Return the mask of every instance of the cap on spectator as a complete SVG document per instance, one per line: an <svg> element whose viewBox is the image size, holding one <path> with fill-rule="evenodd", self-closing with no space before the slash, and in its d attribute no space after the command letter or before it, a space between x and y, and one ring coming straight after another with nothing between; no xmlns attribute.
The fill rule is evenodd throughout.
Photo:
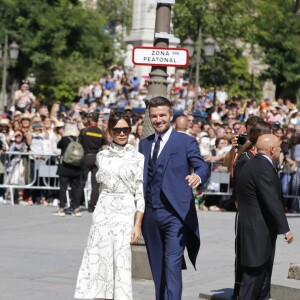
<svg viewBox="0 0 300 300"><path fill-rule="evenodd" d="M93 122L97 123L99 118L99 112L94 111L96 112L91 112L88 114L88 118Z"/></svg>
<svg viewBox="0 0 300 300"><path fill-rule="evenodd" d="M42 120L40 116L39 115L34 115L36 116L33 116L31 121L33 122L31 123L35 123L42 122Z"/></svg>
<svg viewBox="0 0 300 300"><path fill-rule="evenodd" d="M288 115L288 119L289 118L293 117L294 114L298 113L299 110L298 109L294 109L290 111Z"/></svg>
<svg viewBox="0 0 300 300"><path fill-rule="evenodd" d="M20 122L21 121L24 119L26 119L31 120L32 118L31 114L27 113L23 113L20 118Z"/></svg>
<svg viewBox="0 0 300 300"><path fill-rule="evenodd" d="M16 117L22 115L22 112L21 112L17 110L17 111L14 112L14 117Z"/></svg>
<svg viewBox="0 0 300 300"><path fill-rule="evenodd" d="M61 121L57 121L55 125L56 128L63 127L65 126L65 123Z"/></svg>
<svg viewBox="0 0 300 300"><path fill-rule="evenodd" d="M1 119L0 122L0 126L9 126L10 124L10 123L9 119L3 118L5 119Z"/></svg>
<svg viewBox="0 0 300 300"><path fill-rule="evenodd" d="M200 139L201 138L205 136L208 136L208 133L206 132L200 132L199 137L200 135Z"/></svg>
<svg viewBox="0 0 300 300"><path fill-rule="evenodd" d="M213 124L217 124L221 125L224 123L222 121L218 120L213 120L211 121Z"/></svg>
<svg viewBox="0 0 300 300"><path fill-rule="evenodd" d="M43 127L41 123L37 122L36 122L32 124L32 129L34 130L38 129L42 129Z"/></svg>
<svg viewBox="0 0 300 300"><path fill-rule="evenodd" d="M132 108L130 106L126 106L125 109L125 111L129 111L127 110L132 111Z"/></svg>

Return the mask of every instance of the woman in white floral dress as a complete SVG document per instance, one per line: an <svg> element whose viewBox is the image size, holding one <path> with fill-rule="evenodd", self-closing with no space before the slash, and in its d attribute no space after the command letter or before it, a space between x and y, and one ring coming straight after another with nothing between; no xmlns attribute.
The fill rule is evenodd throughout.
<svg viewBox="0 0 300 300"><path fill-rule="evenodd" d="M98 153L97 158L98 171L95 177L100 184L100 194L97 205L93 214L93 220L78 277L75 295L75 299L103 299L126 300L132 299L131 258L131 250L130 243L135 243L139 240L141 232L141 226L145 204L143 194L143 172L144 158L142 154L138 153L134 146L127 143L131 129L129 117L125 113L112 109L108 123L108 133L113 137L113 142L109 148Z"/></svg>

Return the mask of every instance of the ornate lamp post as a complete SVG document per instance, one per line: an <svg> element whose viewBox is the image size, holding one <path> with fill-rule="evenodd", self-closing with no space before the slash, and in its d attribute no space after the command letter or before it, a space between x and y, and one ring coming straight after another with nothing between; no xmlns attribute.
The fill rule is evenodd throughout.
<svg viewBox="0 0 300 300"><path fill-rule="evenodd" d="M194 54L194 50L195 44L193 40L189 37L187 39L183 41L183 47L187 49L189 53L189 58L192 58Z"/></svg>
<svg viewBox="0 0 300 300"><path fill-rule="evenodd" d="M206 57L211 58L220 53L220 48L216 42L212 37L208 37L204 42L204 53ZM214 93L213 106L215 106L216 100L216 60L214 63Z"/></svg>
<svg viewBox="0 0 300 300"><path fill-rule="evenodd" d="M146 104L146 109L144 125L142 139L152 134L154 131L151 124L148 112L148 104L150 100L154 97L158 96L162 96L167 97L167 79L168 75L166 71L168 67L152 66L150 74L149 73L150 77L148 89L148 93L144 100ZM157 0L156 15L155 28L154 41L153 46L156 47L168 48L169 46L170 31L171 17L171 4L175 4L175 0Z"/></svg>
<svg viewBox="0 0 300 300"><path fill-rule="evenodd" d="M6 35L5 39L4 48L2 52L2 47L0 44L0 59L2 59L1 63L3 67L2 74L2 83L1 92L0 105L0 109L4 109L6 107L7 103L7 93L6 89L7 77L7 70L10 65L11 61L16 61L18 57L19 53L19 49L20 47L14 42L10 45L8 47L8 38ZM9 53L8 55L8 51L9 49Z"/></svg>
<svg viewBox="0 0 300 300"><path fill-rule="evenodd" d="M188 97L190 89L192 74L193 68L193 64L192 60L191 60L194 54L194 48L195 44L193 40L189 37L185 40L184 40L182 44L184 48L186 48L188 51L190 61L189 72L189 83L187 89L186 96L186 100L188 100Z"/></svg>
<svg viewBox="0 0 300 300"><path fill-rule="evenodd" d="M198 41L197 39L196 59L195 63L196 67L195 80L195 96L194 107L195 109L197 103L198 97L199 82L199 78L201 59L201 39L202 35L201 30L199 30ZM220 52L220 48L212 37L208 37L204 42L204 55L209 58L215 56L215 54L221 53ZM183 43L183 47L187 49L189 52L189 57L191 58L194 54L195 47L195 43L189 36ZM216 78L215 69L214 71L214 104L215 106L216 92ZM189 71L191 72L192 67ZM214 70L215 68L217 66L214 66ZM191 75L190 73L190 77L191 79Z"/></svg>

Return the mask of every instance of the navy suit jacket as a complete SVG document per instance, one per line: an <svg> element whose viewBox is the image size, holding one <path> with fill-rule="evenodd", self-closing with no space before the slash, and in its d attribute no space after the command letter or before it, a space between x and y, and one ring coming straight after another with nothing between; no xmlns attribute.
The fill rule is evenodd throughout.
<svg viewBox="0 0 300 300"><path fill-rule="evenodd" d="M196 259L200 246L200 241L199 228L193 193L185 177L191 173L191 168L193 168L195 173L200 176L203 184L209 179L209 168L201 156L198 144L195 138L193 138L183 133L179 133L173 130L164 148L158 158L153 173L153 177L155 177L155 173L158 166L163 164L163 178L160 187L162 192L188 229L187 232L187 248L189 257L195 268ZM139 151L145 156L144 175L144 195L147 195L148 177L148 167L152 145L155 135L152 135L139 142Z"/></svg>

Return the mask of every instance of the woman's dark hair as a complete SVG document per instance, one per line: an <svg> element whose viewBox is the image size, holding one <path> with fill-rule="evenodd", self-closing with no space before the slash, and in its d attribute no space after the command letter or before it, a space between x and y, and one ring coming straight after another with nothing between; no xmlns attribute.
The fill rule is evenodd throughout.
<svg viewBox="0 0 300 300"><path fill-rule="evenodd" d="M271 134L272 132L272 125L269 123L262 120L258 120L255 125L252 125L248 135L248 140L239 150L237 158L239 158L242 154L243 153L249 151L256 143L259 137L260 136L264 134Z"/></svg>
<svg viewBox="0 0 300 300"><path fill-rule="evenodd" d="M108 130L111 131L115 126L118 122L119 120L124 119L127 123L130 128L131 128L131 122L129 116L124 112L120 111L116 109L111 109L110 111L108 123Z"/></svg>
<svg viewBox="0 0 300 300"><path fill-rule="evenodd" d="M273 132L273 134L275 134L279 131L281 131L281 132L284 136L285 133L284 129L281 127L275 129L275 131L272 124Z"/></svg>
<svg viewBox="0 0 300 300"><path fill-rule="evenodd" d="M281 149L282 153L285 155L289 154L290 144L290 143L289 139L285 136L282 138Z"/></svg>
<svg viewBox="0 0 300 300"><path fill-rule="evenodd" d="M290 140L290 146L294 146L300 143L300 136L299 134L295 132L291 137Z"/></svg>
<svg viewBox="0 0 300 300"><path fill-rule="evenodd" d="M253 146L255 145L260 135L267 134L271 134L272 132L272 126L270 123L263 121L258 121L255 126L250 129L249 133L249 137L248 139L252 145Z"/></svg>
<svg viewBox="0 0 300 300"><path fill-rule="evenodd" d="M251 128L257 124L257 122L263 121L263 118L260 117L255 115L251 115L247 120L245 123L245 124L246 127L250 127Z"/></svg>
<svg viewBox="0 0 300 300"><path fill-rule="evenodd" d="M149 109L155 107L161 106L165 106L169 107L169 108L171 112L172 106L172 105L170 101L166 98L161 96L159 96L152 98L149 102Z"/></svg>

